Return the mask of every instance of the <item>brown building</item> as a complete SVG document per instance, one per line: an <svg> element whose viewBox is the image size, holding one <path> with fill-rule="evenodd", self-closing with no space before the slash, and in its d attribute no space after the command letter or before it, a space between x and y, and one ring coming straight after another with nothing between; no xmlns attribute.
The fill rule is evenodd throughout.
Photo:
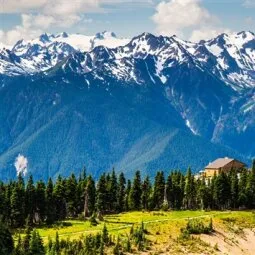
<svg viewBox="0 0 255 255"><path fill-rule="evenodd" d="M243 163L235 159L224 157L226 158L220 158L210 163L205 167L204 171L200 171L200 176L207 178L211 178L215 175L217 175L221 172L223 171L227 173L228 172L232 169L240 169L245 167L246 165Z"/></svg>

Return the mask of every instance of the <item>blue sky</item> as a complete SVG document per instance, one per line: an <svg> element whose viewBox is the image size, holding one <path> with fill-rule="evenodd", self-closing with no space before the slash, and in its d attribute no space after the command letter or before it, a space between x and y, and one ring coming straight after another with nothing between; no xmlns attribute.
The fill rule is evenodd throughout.
<svg viewBox="0 0 255 255"><path fill-rule="evenodd" d="M56 33L64 31L71 33L79 33L91 35L106 30L115 32L120 37L132 37L145 31L157 34L171 35L175 34L184 39L195 41L202 39L208 39L222 32L235 32L245 30L255 31L255 0L145 0L32 0L1 0L0 9L0 42L7 44L12 44L20 38L29 39L37 36L43 32Z"/></svg>

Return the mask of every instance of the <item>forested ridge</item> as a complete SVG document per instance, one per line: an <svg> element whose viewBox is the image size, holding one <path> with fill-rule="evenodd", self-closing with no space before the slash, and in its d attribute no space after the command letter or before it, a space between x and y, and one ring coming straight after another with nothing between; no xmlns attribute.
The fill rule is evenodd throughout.
<svg viewBox="0 0 255 255"><path fill-rule="evenodd" d="M140 171L136 172L132 180L126 179L123 173L117 175L114 169L109 173L102 174L97 181L93 179L91 175L87 175L84 169L78 178L73 174L67 178L59 176L54 183L50 177L47 183L40 181L35 182L30 174L26 183L21 175L18 176L16 181L11 181L8 183L0 183L0 212L2 220L10 226L15 228L27 225L40 224L44 222L50 224L68 218L85 217L89 217L95 213L101 217L105 214L116 213L137 210L154 210L167 209L179 210L208 209L215 210L244 208L251 209L255 209L255 161L254 159L251 171L246 169L233 169L228 173L223 172L209 180L203 179L197 179L192 173L190 167L185 175L178 171L173 171L166 177L163 171L158 171L153 181L148 176L142 179Z"/></svg>
<svg viewBox="0 0 255 255"><path fill-rule="evenodd" d="M148 211L155 210L200 210L255 209L255 160L253 160L252 169L233 169L228 173L223 172L209 180L195 178L189 167L185 175L178 171L173 171L166 177L163 171L158 171L153 181L148 176L142 179L140 171L136 172L132 180L126 179L123 173L117 175L114 169L109 173L102 174L99 179L95 180L83 170L78 179L74 174L66 178L59 176L55 182L50 178L47 183L39 180L35 184L31 175L26 182L20 174L15 181L7 183L0 182L0 220L1 224L0 231L1 236L8 237L8 229L27 229L27 233L24 239L19 238L18 242L23 251L15 254L45 254L43 253L30 253L33 246L37 249L44 251L42 240L36 230L31 230L37 226L44 225L48 226L67 219L88 219L92 224L96 224L97 220L104 220L103 215L123 212L144 210ZM103 232L94 237L90 236L83 240L81 247L98 247L94 253L74 253L77 254L100 254L101 245L110 244L110 240L102 242ZM137 237L140 241L144 243L142 225L132 237L135 241ZM73 251L80 241L65 242L64 247L68 247ZM51 246L49 251L53 250L50 254L58 254L55 249L61 249ZM58 236L54 242L50 241L50 245L58 245ZM13 246L12 240L7 238L5 242ZM12 254L13 247L9 251L2 254ZM117 246L116 251L118 250L118 239L113 244ZM24 252L24 245L27 245L27 253Z"/></svg>

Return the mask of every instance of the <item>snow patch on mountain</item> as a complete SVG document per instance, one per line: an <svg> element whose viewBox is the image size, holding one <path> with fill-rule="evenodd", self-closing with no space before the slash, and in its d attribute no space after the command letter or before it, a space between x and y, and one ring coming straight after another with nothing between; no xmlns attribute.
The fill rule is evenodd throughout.
<svg viewBox="0 0 255 255"><path fill-rule="evenodd" d="M92 72L97 78L101 76L96 70L100 72L105 69L110 74L117 79L130 80L142 82L135 69L136 61L131 61L136 59L145 60L152 57L154 65L147 64L148 73L152 82L157 76L163 84L167 83L168 78L166 70L184 64L198 67L202 71L208 71L218 79L224 81L224 83L238 91L241 89L255 87L255 35L251 32L244 32L232 34L222 34L215 38L207 41L202 41L195 43L184 41L175 36L169 37L159 36L155 36L149 33L144 33L135 37L131 40L119 38L112 32L102 32L93 36L89 36L78 34L71 34L63 33L55 35L49 34L44 34L33 40L27 41L21 40L16 43L10 51L2 49L0 53L0 72L10 76L20 74L32 74L43 71L49 70L61 62L63 62L63 70L67 68L71 71L85 74ZM83 53L77 58L78 53ZM130 59L129 63L126 59Z"/></svg>

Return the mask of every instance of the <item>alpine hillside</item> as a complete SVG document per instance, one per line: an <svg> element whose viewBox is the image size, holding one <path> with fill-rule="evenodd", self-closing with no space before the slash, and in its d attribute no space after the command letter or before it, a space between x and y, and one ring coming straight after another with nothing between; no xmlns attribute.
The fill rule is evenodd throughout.
<svg viewBox="0 0 255 255"><path fill-rule="evenodd" d="M130 176L138 169L144 174L154 175L157 170L184 169L190 166L194 172L199 170L215 158L224 156L235 157L247 163L255 156L255 36L253 32L242 32L234 34L222 34L208 41L201 41L197 43L188 42L175 37L155 36L145 32L130 40L118 38L114 33L104 32L91 36L64 33L57 35L43 34L39 38L28 41L20 40L12 47L0 47L0 179L5 180L15 177L18 170L17 157L23 155L26 160L24 168L37 179L67 175L71 172L79 174L84 165L95 178L101 173L114 167Z"/></svg>

